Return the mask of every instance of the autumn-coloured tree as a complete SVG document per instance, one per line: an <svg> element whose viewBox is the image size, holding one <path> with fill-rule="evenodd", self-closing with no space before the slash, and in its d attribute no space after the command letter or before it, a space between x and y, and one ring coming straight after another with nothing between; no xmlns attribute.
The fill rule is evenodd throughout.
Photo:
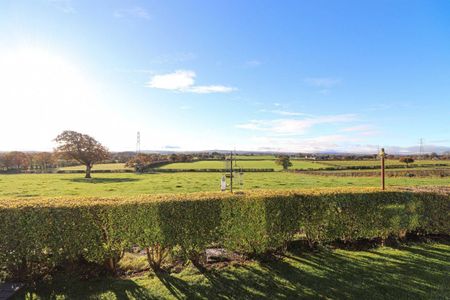
<svg viewBox="0 0 450 300"><path fill-rule="evenodd" d="M29 166L29 159L28 155L22 152L16 151L11 151L13 152L8 152L3 154L1 159L1 163L2 167L6 168L6 170L20 170L27 169Z"/></svg>
<svg viewBox="0 0 450 300"><path fill-rule="evenodd" d="M55 141L59 144L55 150L57 154L66 159L72 159L77 161L86 166L86 173L85 178L91 178L91 170L94 164L108 158L109 156L109 150L92 137L86 134L79 133L74 131L65 131L56 137Z"/></svg>
<svg viewBox="0 0 450 300"><path fill-rule="evenodd" d="M136 172L142 172L145 166L149 165L154 159L155 158L151 155L147 154L138 154L127 162L125 166L134 168Z"/></svg>
<svg viewBox="0 0 450 300"><path fill-rule="evenodd" d="M292 164L289 156L279 156L275 162L277 165L281 165L283 168L283 170L287 170L288 168L292 166Z"/></svg>
<svg viewBox="0 0 450 300"><path fill-rule="evenodd" d="M48 152L40 152L33 155L33 157L35 166L44 171L51 167L55 164L55 159L53 154Z"/></svg>

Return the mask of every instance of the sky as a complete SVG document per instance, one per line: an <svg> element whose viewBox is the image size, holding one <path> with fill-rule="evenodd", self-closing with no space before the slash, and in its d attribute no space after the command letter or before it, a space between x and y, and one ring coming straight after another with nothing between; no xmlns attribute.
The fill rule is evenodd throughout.
<svg viewBox="0 0 450 300"><path fill-rule="evenodd" d="M450 0L307 1L149 1L1 0L0 5L0 150L49 151L55 147L54 138L65 129L88 133L113 151L135 151L137 131L141 136L141 149L170 151L228 149L255 151L340 152L376 153L379 147L401 152L417 152L422 137L426 151L450 148Z"/></svg>

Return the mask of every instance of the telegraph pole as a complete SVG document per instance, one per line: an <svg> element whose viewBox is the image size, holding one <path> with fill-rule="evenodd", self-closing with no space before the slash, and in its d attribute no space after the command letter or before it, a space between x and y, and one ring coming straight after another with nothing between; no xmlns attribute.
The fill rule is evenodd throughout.
<svg viewBox="0 0 450 300"><path fill-rule="evenodd" d="M381 182L382 190L385 190L385 156L386 156L384 148L381 148L380 154L381 162Z"/></svg>

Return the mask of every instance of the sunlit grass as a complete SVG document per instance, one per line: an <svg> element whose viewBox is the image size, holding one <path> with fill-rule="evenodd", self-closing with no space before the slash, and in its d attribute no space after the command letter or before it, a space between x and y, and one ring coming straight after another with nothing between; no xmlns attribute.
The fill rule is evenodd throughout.
<svg viewBox="0 0 450 300"><path fill-rule="evenodd" d="M222 173L209 173L188 172L182 173L137 174L131 173L93 174L93 179L89 180L84 179L82 174L32 174L0 175L0 198L18 198L38 196L49 196L53 197L66 196L121 196L145 194L172 193L177 193L207 191L220 191L220 180L223 175ZM329 177L280 172L274 172L260 173L248 172L243 175L243 186L238 185L239 181L235 181L235 188L243 190L256 189L279 189L331 187L375 187L380 185L379 177ZM396 177L386 179L387 186L410 186L441 185L450 186L450 177L432 177L420 178Z"/></svg>
<svg viewBox="0 0 450 300"><path fill-rule="evenodd" d="M303 298L358 299L447 299L450 295L450 247L447 242L442 243L403 245L397 249L386 247L367 251L325 250L318 252L304 252L297 250L289 251L283 259L261 262L251 262L202 273L191 265L178 274L147 274L139 277L118 279L106 278L84 281L78 280L73 276L57 275L54 281L39 284L37 290L32 293L32 299L215 299L296 299ZM30 295L24 290L16 299L31 299Z"/></svg>
<svg viewBox="0 0 450 300"><path fill-rule="evenodd" d="M128 168L122 163L110 163L106 164L94 164L92 170L118 170L131 169L133 168ZM79 165L77 166L72 166L59 168L59 170L83 170L83 172L86 168L85 166Z"/></svg>

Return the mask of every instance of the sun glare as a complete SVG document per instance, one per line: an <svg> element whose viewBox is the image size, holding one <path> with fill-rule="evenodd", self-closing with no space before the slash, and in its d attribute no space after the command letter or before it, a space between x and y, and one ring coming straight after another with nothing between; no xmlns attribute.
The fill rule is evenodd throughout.
<svg viewBox="0 0 450 300"><path fill-rule="evenodd" d="M35 47L23 47L15 49L0 50L0 99L2 110L8 113L3 113L0 122L2 129L15 124L17 130L13 137L5 129L0 133L2 140L14 143L20 136L17 132L23 133L35 130L29 125L39 121L40 131L33 135L37 143L42 137L42 132L57 132L61 123L67 128L74 126L80 127L79 119L83 117L83 111L86 111L86 104L91 109L95 109L98 98L93 88L79 67L62 56L51 52L43 48ZM48 143L48 138L43 139Z"/></svg>

